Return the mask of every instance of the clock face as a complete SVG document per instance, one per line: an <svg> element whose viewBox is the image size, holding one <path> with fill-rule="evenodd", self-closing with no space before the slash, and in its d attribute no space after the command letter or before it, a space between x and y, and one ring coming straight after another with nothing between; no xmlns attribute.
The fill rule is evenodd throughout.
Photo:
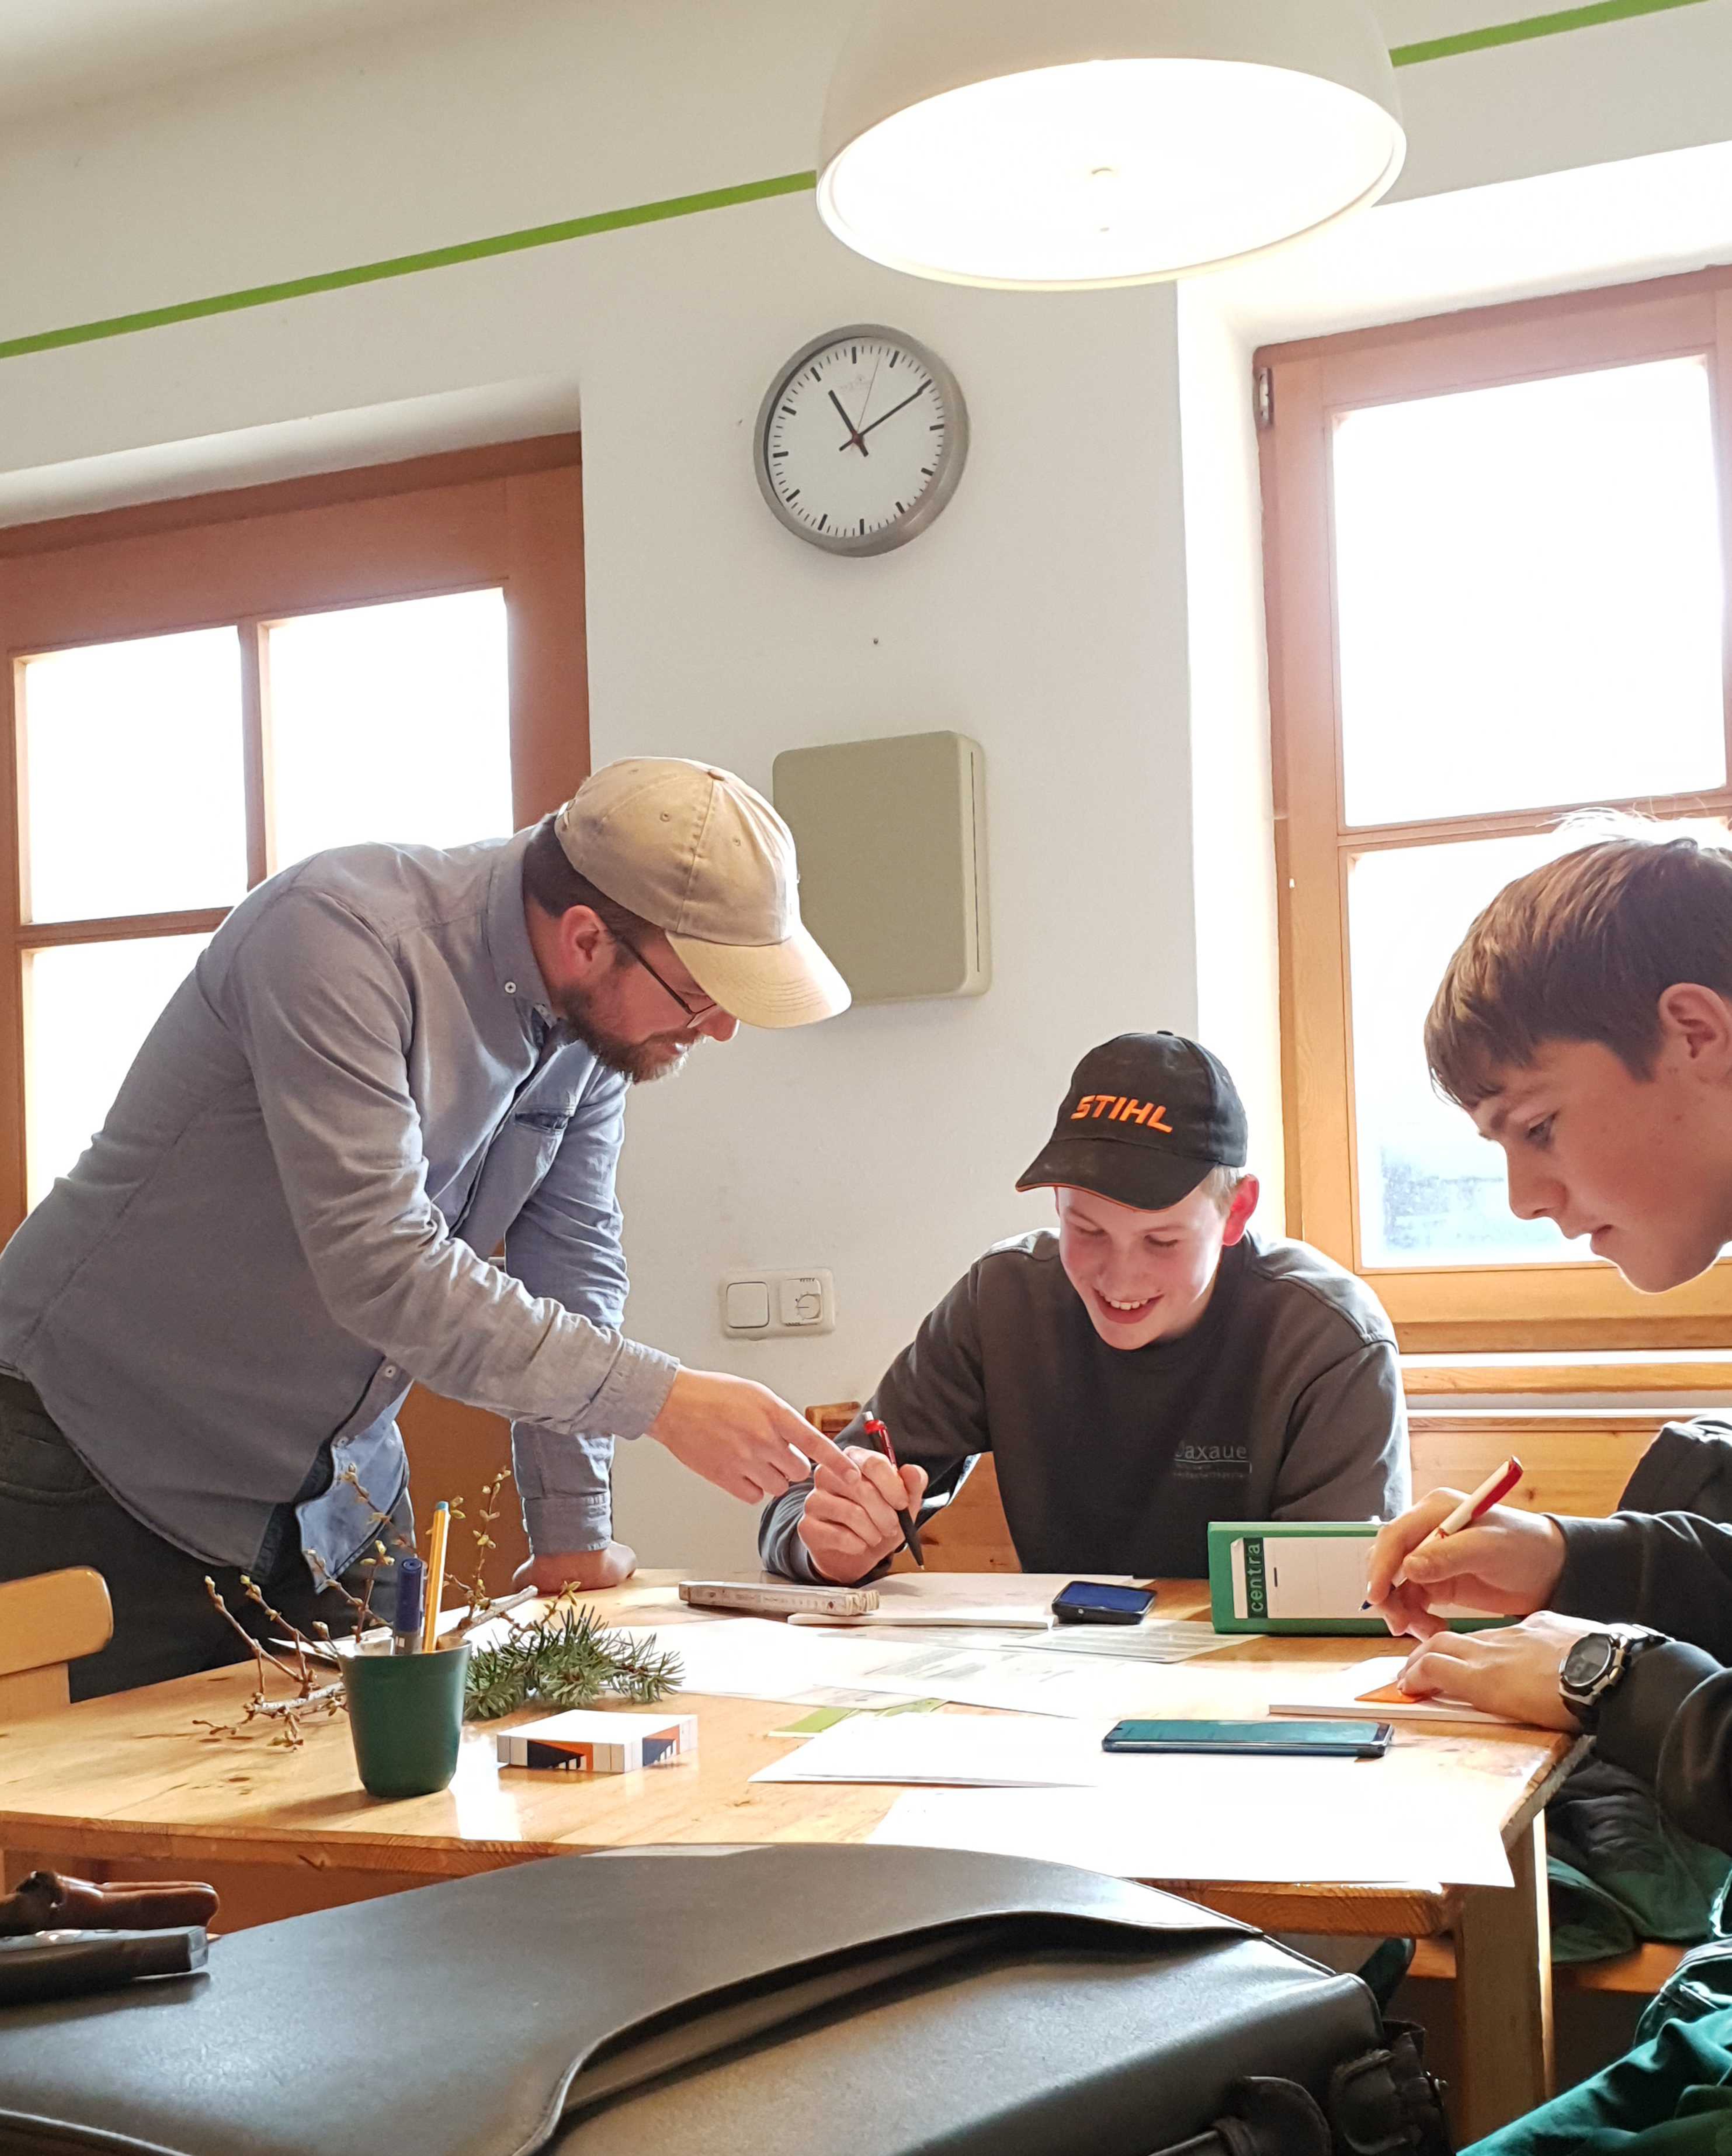
<svg viewBox="0 0 1732 2156"><path fill-rule="evenodd" d="M932 521L956 488L967 451L967 414L956 380L935 355L907 336L879 326L862 325L828 333L793 357L773 383L760 412L756 439L759 483L773 511L797 536L833 552L855 555L879 553L905 542Z"/></svg>

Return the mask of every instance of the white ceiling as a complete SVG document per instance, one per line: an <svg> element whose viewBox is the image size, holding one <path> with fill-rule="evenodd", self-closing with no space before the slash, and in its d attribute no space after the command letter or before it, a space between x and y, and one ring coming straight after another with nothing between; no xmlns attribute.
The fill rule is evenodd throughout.
<svg viewBox="0 0 1732 2156"><path fill-rule="evenodd" d="M420 16L468 11L490 4L492 0L0 0L0 115L21 118L238 64L366 34Z"/></svg>

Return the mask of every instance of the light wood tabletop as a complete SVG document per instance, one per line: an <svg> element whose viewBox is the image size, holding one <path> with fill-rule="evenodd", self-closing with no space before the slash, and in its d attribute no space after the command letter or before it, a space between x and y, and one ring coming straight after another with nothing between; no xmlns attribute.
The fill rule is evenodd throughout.
<svg viewBox="0 0 1732 2156"><path fill-rule="evenodd" d="M248 1915L283 1914L556 1854L659 1843L858 1841L867 1838L901 1793L888 1786L751 1784L750 1776L798 1741L772 1735L801 1712L775 1702L683 1696L700 1718L697 1758L642 1774L591 1779L499 1769L494 1758L494 1723L468 1728L453 1786L434 1797L379 1803L360 1789L345 1720L310 1722L299 1749L271 1743L269 1732L215 1737L198 1725L236 1721L254 1683L250 1663L80 1704L35 1720L0 1723L0 1839L10 1874L38 1860L120 1876L217 1876L237 1915L234 1878L270 1879L275 1892L246 1901ZM1392 1783L1477 1809L1494 1817L1511 1856L1514 1888L1447 1888L1427 1878L1424 1847L1416 1846L1412 1880L1375 1886L1164 1880L1155 1882L1269 1930L1351 1935L1454 1935L1462 2075L1458 2127L1476 2137L1542 2099L1550 2089L1550 2004L1541 1806L1571 1761L1572 1741L1545 1732L1441 1724L1401 1724L1386 1765ZM1294 1675L1343 1668L1377 1650L1375 1640L1252 1637L1169 1669L1176 1714L1258 1717ZM587 1599L611 1622L674 1625L704 1620L677 1601L674 1573L651 1573ZM1061 1579L971 1575L970 1598L1024 1601L1054 1592ZM1197 1582L1163 1583L1158 1614L1175 1617L1206 1614L1206 1594Z"/></svg>

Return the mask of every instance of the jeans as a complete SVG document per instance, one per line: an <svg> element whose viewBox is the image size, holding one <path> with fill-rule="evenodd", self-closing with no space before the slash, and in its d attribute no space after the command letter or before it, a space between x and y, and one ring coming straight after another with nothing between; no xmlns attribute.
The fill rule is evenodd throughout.
<svg viewBox="0 0 1732 2156"><path fill-rule="evenodd" d="M263 1637L279 1629L243 1596L240 1568L217 1566L181 1549L133 1517L90 1472L28 1383L0 1374L0 1581L79 1566L94 1568L107 1583L114 1613L114 1637L102 1651L69 1665L69 1686L74 1701L146 1685L245 1660L248 1648L213 1607L205 1582L212 1578L233 1615L249 1635ZM250 1574L274 1609L306 1632L322 1621L337 1635L353 1627L351 1607L334 1588L317 1591L302 1553L293 1512L282 1508ZM394 1512L392 1527L407 1547L413 1547L407 1491ZM365 1574L350 1573L345 1583L354 1592L363 1592ZM388 1614L388 1599L382 1592L374 1600L380 1614Z"/></svg>

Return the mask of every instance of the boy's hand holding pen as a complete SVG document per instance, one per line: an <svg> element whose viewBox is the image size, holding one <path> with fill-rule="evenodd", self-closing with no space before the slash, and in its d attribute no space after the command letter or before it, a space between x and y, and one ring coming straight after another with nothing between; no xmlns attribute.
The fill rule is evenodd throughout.
<svg viewBox="0 0 1732 2156"><path fill-rule="evenodd" d="M1468 1496L1454 1490L1435 1491L1383 1529L1374 1542L1368 1568L1368 1607L1382 1615L1392 1633L1427 1640L1446 1627L1437 1609L1453 1606L1520 1618L1545 1608L1563 1566L1564 1544L1561 1532L1550 1517L1498 1503L1519 1478L1519 1463L1511 1460Z"/></svg>
<svg viewBox="0 0 1732 2156"><path fill-rule="evenodd" d="M916 1521L927 1483L926 1473L916 1466L898 1466L887 1455L888 1434L874 1417L863 1427L874 1449L857 1445L846 1448L846 1457L858 1471L857 1477L845 1481L833 1468L819 1464L798 1530L801 1540L822 1578L843 1584L863 1578L904 1546L923 1564Z"/></svg>

